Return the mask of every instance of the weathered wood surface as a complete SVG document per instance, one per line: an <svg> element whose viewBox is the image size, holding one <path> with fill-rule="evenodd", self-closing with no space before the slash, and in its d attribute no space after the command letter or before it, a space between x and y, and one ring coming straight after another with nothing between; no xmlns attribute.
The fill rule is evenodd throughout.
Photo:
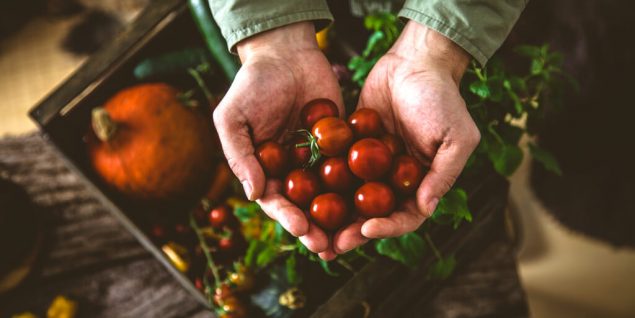
<svg viewBox="0 0 635 318"><path fill-rule="evenodd" d="M9 316L13 313L29 310L41 315L55 295L64 294L80 301L80 317L211 317L173 278L117 221L63 164L51 147L37 135L0 139L0 173L23 186L35 202L43 208L41 217L43 221L47 239L38 264L31 278L22 286L7 296L0 296L0 317ZM446 284L438 289L426 302L412 303L413 309L408 314L414 317L485 317L501 313L510 317L527 316L527 308L515 268L514 254L508 242L499 242L492 245L481 255L464 267Z"/></svg>
<svg viewBox="0 0 635 318"><path fill-rule="evenodd" d="M210 316L174 279L157 260L137 242L63 164L52 148L38 136L32 135L27 137L9 138L0 141L0 173L24 187L35 203L43 208L41 218L44 223L45 235L45 244L33 275L25 284L10 294L0 298L0 318L20 311L31 310L41 314L56 294L64 294L80 301L81 317L171 317Z"/></svg>

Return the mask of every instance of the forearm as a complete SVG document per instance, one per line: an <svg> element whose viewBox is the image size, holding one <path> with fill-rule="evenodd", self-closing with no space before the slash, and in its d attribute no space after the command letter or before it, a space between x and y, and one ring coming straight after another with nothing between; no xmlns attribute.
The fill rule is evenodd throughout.
<svg viewBox="0 0 635 318"><path fill-rule="evenodd" d="M406 25L402 33L389 52L404 58L411 60L416 64L421 65L428 70L449 73L457 86L469 63L470 55L463 49L445 36L426 26L414 21L409 21Z"/></svg>

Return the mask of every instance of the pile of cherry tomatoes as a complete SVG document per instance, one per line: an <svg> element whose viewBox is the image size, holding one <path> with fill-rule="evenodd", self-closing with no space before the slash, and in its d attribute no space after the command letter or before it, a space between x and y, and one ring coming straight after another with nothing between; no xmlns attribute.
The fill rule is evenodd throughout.
<svg viewBox="0 0 635 318"><path fill-rule="evenodd" d="M338 230L359 217L366 218L385 217L392 213L401 201L415 193L425 174L425 169L417 159L405 153L403 141L397 136L386 132L378 112L368 108L359 109L350 115L346 121L340 118L335 103L327 99L317 99L306 104L301 111L300 120L304 129L295 132L293 138L285 142L267 141L259 145L256 150L256 156L268 177L284 180L284 194L289 200L308 213L312 221L323 229L330 232Z"/></svg>

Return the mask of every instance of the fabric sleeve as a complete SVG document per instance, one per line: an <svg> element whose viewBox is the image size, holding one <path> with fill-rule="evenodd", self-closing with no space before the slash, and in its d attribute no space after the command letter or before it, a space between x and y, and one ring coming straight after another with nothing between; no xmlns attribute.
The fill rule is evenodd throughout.
<svg viewBox="0 0 635 318"><path fill-rule="evenodd" d="M281 26L302 21L313 21L318 32L334 20L325 0L208 0L215 20L219 26L231 52L235 53L235 46L239 41L259 33Z"/></svg>
<svg viewBox="0 0 635 318"><path fill-rule="evenodd" d="M485 65L487 61L502 44L529 0L406 0L402 9L399 13L400 17L407 18L422 24L446 36L471 54L480 64Z"/></svg>

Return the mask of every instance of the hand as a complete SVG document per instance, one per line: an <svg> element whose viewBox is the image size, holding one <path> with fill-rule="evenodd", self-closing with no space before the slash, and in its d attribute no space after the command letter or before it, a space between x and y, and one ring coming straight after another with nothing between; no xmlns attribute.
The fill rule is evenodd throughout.
<svg viewBox="0 0 635 318"><path fill-rule="evenodd" d="M256 35L240 42L237 47L238 53L243 64L229 90L214 112L214 122L219 135L224 153L232 170L242 184L248 199L257 201L268 216L277 221L293 235L299 237L309 250L317 253L326 251L329 246L329 240L323 231L308 221L304 213L281 194L283 182L273 179L266 180L263 170L254 154L255 145L267 140L280 140L287 131L299 129L299 114L303 105L316 98L327 98L332 100L338 105L341 114L344 114L342 99L337 81L328 61L316 45L314 25L308 21L285 26Z"/></svg>
<svg viewBox="0 0 635 318"><path fill-rule="evenodd" d="M480 140L479 131L466 109L466 105L459 92L459 82L469 62L468 54L451 41L440 34L411 20L404 29L400 37L387 54L379 60L369 75L362 90L358 108L368 107L378 111L387 130L402 137L409 152L431 168L416 192L416 200L408 201L389 217L361 220L344 229L334 237L334 250L338 253L343 253L364 243L371 238L393 237L416 230L434 211L439 200L451 187L462 170L469 156Z"/></svg>

